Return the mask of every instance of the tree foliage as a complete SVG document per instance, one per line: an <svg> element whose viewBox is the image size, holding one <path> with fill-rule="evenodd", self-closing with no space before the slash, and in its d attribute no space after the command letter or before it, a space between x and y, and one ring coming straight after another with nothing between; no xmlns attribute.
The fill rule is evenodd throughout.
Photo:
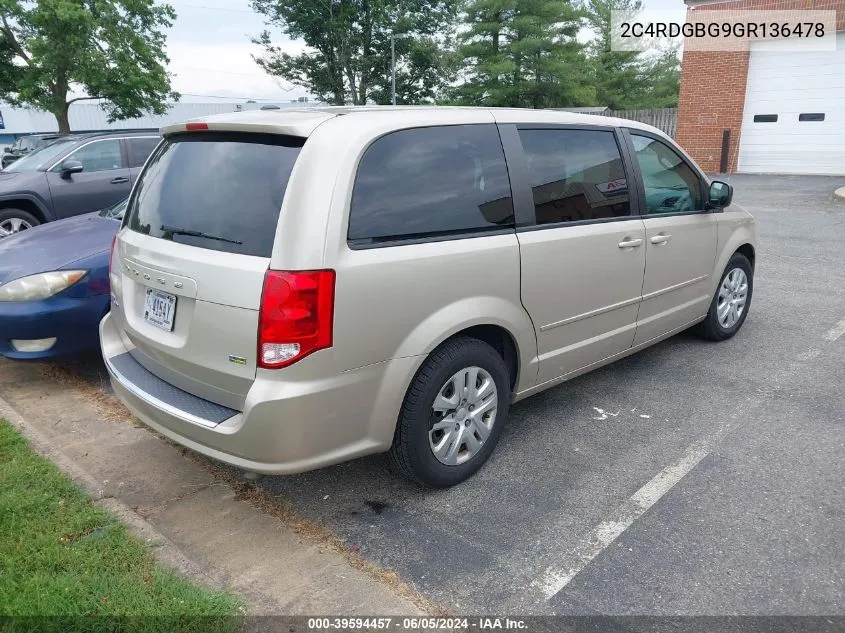
<svg viewBox="0 0 845 633"><path fill-rule="evenodd" d="M308 49L293 56L274 43L267 29L254 41L264 48L264 54L255 61L270 74L305 88L320 100L332 104L389 103L391 98L391 34L405 34L394 41L397 64L396 82L397 103L419 103L433 100L451 74L452 56L448 51L457 8L456 0L418 0L414 1L368 0L253 0L252 7L265 16L268 26L276 27L293 39L301 39Z"/></svg>
<svg viewBox="0 0 845 633"><path fill-rule="evenodd" d="M475 105L527 107L537 108L574 106L591 103L595 97L590 82L589 64L582 45L576 39L582 12L566 0L470 0L465 16L468 28L462 35L458 53L464 62L462 83L453 91L457 102Z"/></svg>
<svg viewBox="0 0 845 633"><path fill-rule="evenodd" d="M265 49L255 61L269 73L306 89L319 100L333 104L390 103L390 35L409 34L396 40L398 103L444 102L477 105L544 108L602 104L615 109L662 107L676 105L680 71L677 50L640 53L615 52L610 49L610 15L612 10L640 11L640 0L252 0L253 7L265 16L267 24L306 44L306 51L293 55L274 43L269 30L253 40ZM578 40L578 34L587 25L595 36L588 44Z"/></svg>
<svg viewBox="0 0 845 633"><path fill-rule="evenodd" d="M42 108L56 115L61 133L69 132L68 110L71 103L82 98L101 98L110 120L139 117L147 110L162 115L166 110L165 100L179 97L171 91L169 75L166 70L165 37L163 31L172 24L176 14L169 4L156 4L153 0L0 0L0 96L11 104ZM68 97L77 92L84 92L84 96Z"/></svg>
<svg viewBox="0 0 845 633"><path fill-rule="evenodd" d="M643 104L637 107L648 108L677 107L679 94L681 72L679 50L675 48L669 48L656 53L647 61L644 76L645 84L650 87L649 93Z"/></svg>
<svg viewBox="0 0 845 633"><path fill-rule="evenodd" d="M611 50L611 11L618 11L636 15L642 8L641 0L587 0L586 12L587 22L595 35L589 46L589 53L594 67L594 83L596 91L595 104L618 110L677 106L680 72L680 64L677 50L669 49L661 51L633 52Z"/></svg>

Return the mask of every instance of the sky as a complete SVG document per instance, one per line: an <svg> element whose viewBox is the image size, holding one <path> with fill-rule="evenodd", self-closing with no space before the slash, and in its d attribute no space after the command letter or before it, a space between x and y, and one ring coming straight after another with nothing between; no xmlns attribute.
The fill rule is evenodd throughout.
<svg viewBox="0 0 845 633"><path fill-rule="evenodd" d="M168 0L177 13L177 18L167 34L167 49L170 60L169 69L173 76L172 87L182 94L185 101L215 102L228 100L265 99L275 101L289 101L308 94L304 89L289 85L266 74L250 56L261 53L261 48L251 43L251 39L265 29L262 16L251 9L248 0ZM292 42L276 30L273 41L293 54L305 48L301 42ZM231 99L219 99L211 97L227 97Z"/></svg>
<svg viewBox="0 0 845 633"><path fill-rule="evenodd" d="M169 70L174 75L172 84L174 89L183 94L184 101L207 102L242 101L249 99L285 102L307 95L307 91L272 78L259 68L251 56L260 54L261 48L251 43L251 38L257 36L265 27L262 16L251 9L248 0L168 0L177 13L177 18L168 33ZM644 0L645 9L657 10L683 10L683 0ZM291 41L277 30L271 29L274 42L294 55L305 47L301 42Z"/></svg>

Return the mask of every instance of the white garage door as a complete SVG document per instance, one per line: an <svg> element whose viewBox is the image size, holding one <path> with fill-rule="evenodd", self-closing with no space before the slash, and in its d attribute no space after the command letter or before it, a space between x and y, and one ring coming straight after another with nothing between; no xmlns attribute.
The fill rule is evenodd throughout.
<svg viewBox="0 0 845 633"><path fill-rule="evenodd" d="M779 51L751 49L740 143L738 167L739 172L759 173L828 174L845 175L845 32L837 33L837 50L822 52L789 52L796 40L786 40L778 43Z"/></svg>

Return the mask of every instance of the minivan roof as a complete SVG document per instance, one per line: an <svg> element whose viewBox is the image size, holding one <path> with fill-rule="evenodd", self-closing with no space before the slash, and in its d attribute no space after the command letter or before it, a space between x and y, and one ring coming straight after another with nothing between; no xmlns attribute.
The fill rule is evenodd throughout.
<svg viewBox="0 0 845 633"><path fill-rule="evenodd" d="M161 132L164 136L186 132L189 124L206 124L207 127L194 128L215 131L259 132L307 137L321 124L330 119L341 116L370 115L360 117L363 125L375 114L381 119L392 114L406 118L410 110L420 117L420 124L448 124L450 116L458 115L456 123L470 123L477 117L477 123L547 123L622 126L660 132L651 126L631 120L555 110L445 106L319 106L306 108L295 108L280 110L254 110L221 114L197 118L191 120L162 127Z"/></svg>

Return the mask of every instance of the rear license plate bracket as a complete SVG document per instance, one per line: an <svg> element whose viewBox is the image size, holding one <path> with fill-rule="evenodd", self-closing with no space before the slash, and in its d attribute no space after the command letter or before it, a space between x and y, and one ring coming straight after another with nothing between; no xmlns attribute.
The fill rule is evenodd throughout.
<svg viewBox="0 0 845 633"><path fill-rule="evenodd" d="M143 316L144 320L154 326L167 331L172 331L174 326L177 298L175 295L151 288L147 288L146 292Z"/></svg>

